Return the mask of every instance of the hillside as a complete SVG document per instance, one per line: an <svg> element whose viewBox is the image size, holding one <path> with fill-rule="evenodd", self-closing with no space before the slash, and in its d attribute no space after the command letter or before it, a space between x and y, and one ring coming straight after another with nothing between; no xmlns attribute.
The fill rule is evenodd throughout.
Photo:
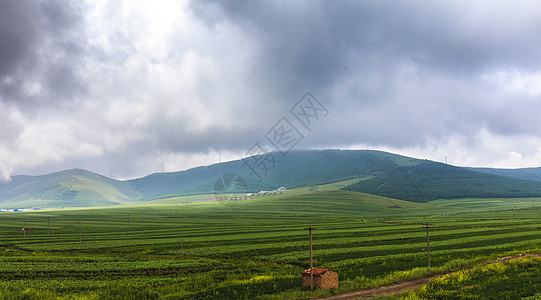
<svg viewBox="0 0 541 300"><path fill-rule="evenodd" d="M510 177L521 179L541 181L541 166L536 168L530 168L508 169L484 168L468 168L471 170L491 174Z"/></svg>
<svg viewBox="0 0 541 300"><path fill-rule="evenodd" d="M278 153L274 153L274 163L267 162L267 175L263 177L264 171L261 171L261 179L253 174L249 168L245 166L241 160L234 161L194 168L186 171L171 173L158 173L142 178L130 181L134 188L141 192L145 198L156 198L173 195L210 194L214 193L216 180L224 174L235 173L241 176L246 183L243 192L253 192L263 190L272 190L284 186L288 188L295 188L330 183L358 177L370 176L375 172L381 172L397 166L405 166L418 163L418 160L406 157L379 151L318 150L300 150L291 152L285 157ZM264 161L256 157L252 160Z"/></svg>
<svg viewBox="0 0 541 300"><path fill-rule="evenodd" d="M129 183L118 181L87 171L79 169L73 169L40 176L13 176L11 181L7 183L0 183L0 205L3 207L13 208L24 207L79 207L102 206L114 205L127 203L132 201L140 196L139 192L133 189Z"/></svg>
<svg viewBox="0 0 541 300"><path fill-rule="evenodd" d="M262 176L255 176L249 168L240 160L193 168L185 171L153 174L142 178L126 181L118 181L80 169L69 170L41 176L13 176L9 183L0 183L0 208L37 207L82 207L116 205L187 195L206 194L210 195L235 192L244 193L276 189L284 185L288 189L313 186L348 180L360 180L344 189L402 200L422 202L438 199L476 198L541 197L541 181L532 181L489 174L429 161L416 159L380 151L348 150L300 150L290 152L286 157L278 153L273 153L274 159L257 156L248 158L248 162L258 162L257 170Z"/></svg>
<svg viewBox="0 0 541 300"><path fill-rule="evenodd" d="M541 182L507 177L483 173L467 169L430 161L423 161L416 165L412 166L392 168L345 188L345 189L409 201L422 202L439 199L480 198L541 197Z"/></svg>

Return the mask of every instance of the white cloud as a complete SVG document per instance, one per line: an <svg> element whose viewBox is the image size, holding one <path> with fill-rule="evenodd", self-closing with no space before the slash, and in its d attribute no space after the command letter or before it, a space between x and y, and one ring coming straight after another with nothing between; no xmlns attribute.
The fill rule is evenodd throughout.
<svg viewBox="0 0 541 300"><path fill-rule="evenodd" d="M488 85L497 88L497 89L506 93L524 93L531 96L541 96L541 71L515 70L496 70L481 76L482 79L486 81Z"/></svg>

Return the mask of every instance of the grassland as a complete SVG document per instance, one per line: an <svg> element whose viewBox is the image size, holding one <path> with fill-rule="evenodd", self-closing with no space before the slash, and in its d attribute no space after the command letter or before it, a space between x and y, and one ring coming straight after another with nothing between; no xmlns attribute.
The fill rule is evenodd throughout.
<svg viewBox="0 0 541 300"><path fill-rule="evenodd" d="M209 196L176 197L137 205L97 209L61 210L0 214L0 279L0 299L293 299L315 297L349 290L379 286L392 282L471 268L501 256L541 252L540 210L533 199L513 199L510 205L491 206L502 199L465 200L466 206L456 205L458 200L442 201L431 203L414 203L338 189L348 182L308 187L279 194L255 197L250 200L221 202L205 201ZM301 288L301 272L308 267L309 255L307 225L313 225L314 258L316 267L331 267L339 272L340 286L339 290L310 292ZM514 278L504 274L497 285L513 284L514 297L533 297L541 285L537 280L528 280L528 274L534 274L541 266L540 260L532 259L519 266L505 265ZM435 295L463 295L456 292L464 286L488 287L495 273L489 270L469 280L441 281L404 297L428 299ZM427 268L425 221L430 223L431 268ZM481 293L482 289L472 289L470 296ZM21 227L27 225L32 231L22 232Z"/></svg>
<svg viewBox="0 0 541 300"><path fill-rule="evenodd" d="M541 259L538 257L525 257L525 258L513 260L509 262L500 262L455 272L434 280L417 291L409 294L406 298L413 299L513 299L539 299L539 288L541 285L541 279L538 275L541 271Z"/></svg>

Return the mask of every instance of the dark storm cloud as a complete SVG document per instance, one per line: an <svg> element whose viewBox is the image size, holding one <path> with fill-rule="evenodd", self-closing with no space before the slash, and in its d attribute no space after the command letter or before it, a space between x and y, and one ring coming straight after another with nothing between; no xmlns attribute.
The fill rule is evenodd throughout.
<svg viewBox="0 0 541 300"><path fill-rule="evenodd" d="M327 100L336 118L332 122L341 133L325 135L329 142L351 143L355 140L402 147L422 143L429 137L440 137L451 133L472 134L484 126L497 134L510 135L528 131L541 133L540 121L524 122L524 114L540 110L540 104L522 92L500 93L497 86L484 86L483 75L501 70L538 71L541 67L541 40L534 38L541 35L541 21L535 2L524 1L514 4L498 1L491 3L463 1L312 1L284 2L252 1L248 4L237 1L194 2L194 8L209 24L218 23L217 11L222 11L223 17L239 24L262 46L261 60L257 66L263 78L288 92L306 88ZM365 129L354 131L347 131L352 126ZM343 86L348 81L352 82L350 86Z"/></svg>
<svg viewBox="0 0 541 300"><path fill-rule="evenodd" d="M353 67L377 68L394 67L401 61L412 61L432 71L465 73L478 72L497 66L508 66L530 68L539 68L541 64L540 40L534 37L541 35L541 19L523 10L532 9L529 1L520 1L511 7L504 2L496 1L490 5L477 2L461 1L446 2L431 1L299 1L292 3L260 1L252 1L248 4L237 1L212 1L205 4L196 1L193 8L211 23L213 19L205 15L207 4L221 7L227 16L253 32L253 37L264 44L265 54L261 55L269 68L279 74L290 72L296 81L316 86L320 84L331 85L347 74L344 68Z"/></svg>
<svg viewBox="0 0 541 300"><path fill-rule="evenodd" d="M19 105L25 105L29 108L34 104L54 102L58 100L70 100L84 90L84 86L79 78L78 69L84 45L84 31L73 31L79 27L79 13L71 2L59 1L16 1L6 0L0 2L0 101L17 103Z"/></svg>
<svg viewBox="0 0 541 300"><path fill-rule="evenodd" d="M37 29L33 23L31 12L32 8L29 2L23 1L2 1L0 4L0 52L1 56L0 63L0 78L4 79L8 75L15 71L20 64L26 61L31 54L31 49L35 43L35 37L37 33Z"/></svg>
<svg viewBox="0 0 541 300"><path fill-rule="evenodd" d="M147 151L154 149L159 149L164 152L173 152L181 150L186 153L197 153L213 151L225 149L232 151L238 151L242 152L246 151L255 143L257 139L262 137L263 133L260 128L238 127L227 128L222 126L213 126L193 132L185 129L185 126L181 126L169 124L162 124L160 129L149 130L153 136L148 136L145 140L143 148L138 147L138 149L144 149Z"/></svg>

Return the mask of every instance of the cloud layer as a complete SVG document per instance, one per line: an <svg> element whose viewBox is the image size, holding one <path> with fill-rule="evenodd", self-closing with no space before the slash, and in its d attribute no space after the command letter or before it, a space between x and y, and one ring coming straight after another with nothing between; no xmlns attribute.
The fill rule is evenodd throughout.
<svg viewBox="0 0 541 300"><path fill-rule="evenodd" d="M38 174L78 167L108 175L112 169L116 178L133 178L161 170L161 162L171 171L222 160L239 158L258 141L265 142L264 134L283 116L291 117L289 110L306 91L311 91L331 113L314 123L312 131L303 130L306 137L298 148L376 148L437 160L445 153L452 164L516 167L541 165L541 100L541 40L541 5L534 1L494 1L490 3L465 1L294 1L154 1L7 1L0 1L0 111L4 120L0 124L0 179L7 180L11 174Z"/></svg>

